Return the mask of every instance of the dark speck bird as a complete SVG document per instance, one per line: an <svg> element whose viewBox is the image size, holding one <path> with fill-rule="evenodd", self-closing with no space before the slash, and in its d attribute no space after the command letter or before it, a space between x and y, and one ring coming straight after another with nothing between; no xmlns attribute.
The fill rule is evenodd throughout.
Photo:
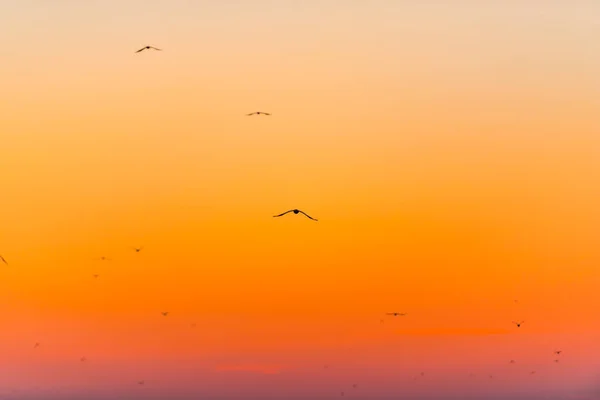
<svg viewBox="0 0 600 400"><path fill-rule="evenodd" d="M257 111L258 112L254 112L247 114L246 115L246 116L259 115L263 115L270 116L271 114L269 113Z"/></svg>
<svg viewBox="0 0 600 400"><path fill-rule="evenodd" d="M558 350L554 352L555 354L559 355L563 352L560 350Z"/></svg>
<svg viewBox="0 0 600 400"><path fill-rule="evenodd" d="M34 348L38 348L40 345L39 341L38 343L37 341L34 346Z"/></svg>
<svg viewBox="0 0 600 400"><path fill-rule="evenodd" d="M510 360L510 363L513 364L515 363L515 360Z"/></svg>
<svg viewBox="0 0 600 400"><path fill-rule="evenodd" d="M138 385L144 385L145 381L143 380L139 381L138 380Z"/></svg>
<svg viewBox="0 0 600 400"><path fill-rule="evenodd" d="M145 50L149 50L152 49L158 51L162 51L162 50L152 46L146 46L136 51L135 53L137 53L141 52Z"/></svg>
<svg viewBox="0 0 600 400"><path fill-rule="evenodd" d="M99 276L99 274L94 274L93 276L94 278L98 278Z"/></svg>
<svg viewBox="0 0 600 400"><path fill-rule="evenodd" d="M145 247L141 246L143 247L134 247L133 250L137 253L138 253Z"/></svg>
<svg viewBox="0 0 600 400"><path fill-rule="evenodd" d="M166 317L169 313L170 312L161 312L162 315Z"/></svg>
<svg viewBox="0 0 600 400"><path fill-rule="evenodd" d="M520 321L520 322L513 321L514 325L515 323L517 327L520 327L523 322L524 324L524 321Z"/></svg>
<svg viewBox="0 0 600 400"><path fill-rule="evenodd" d="M554 362L557 363L560 361L557 359L555 359Z"/></svg>
<svg viewBox="0 0 600 400"><path fill-rule="evenodd" d="M0 259L4 264L8 265L8 264L4 257L0 255Z"/></svg>
<svg viewBox="0 0 600 400"><path fill-rule="evenodd" d="M317 219L313 218L304 212L300 210L296 209L292 209L294 210L289 210L285 212L278 215L273 216L276 217L280 217L289 213L292 212L295 214L301 213L303 214L310 219L315 221L319 221Z"/></svg>
<svg viewBox="0 0 600 400"><path fill-rule="evenodd" d="M408 314L404 313L392 312L394 313L388 313L385 315L390 315L395 317L400 316L404 316Z"/></svg>

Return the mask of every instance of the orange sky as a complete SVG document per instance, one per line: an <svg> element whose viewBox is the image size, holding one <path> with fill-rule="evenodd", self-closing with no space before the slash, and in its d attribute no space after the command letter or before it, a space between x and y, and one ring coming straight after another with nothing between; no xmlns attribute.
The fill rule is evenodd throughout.
<svg viewBox="0 0 600 400"><path fill-rule="evenodd" d="M597 16L600 6L594 2L488 2L336 1L81 1L9 1L0 5L0 135L1 145L0 252L10 265L0 265L1 336L0 391L23 399L60 389L105 398L171 393L248 398L286 393L329 399L341 393L372 400L386 395L460 393L533 395L551 389L558 396L593 396L600 352L598 248L600 156L600 90ZM317 223L300 216L271 217L296 207L319 219ZM161 52L133 52L146 44L165 49ZM271 117L243 116L257 110L272 112ZM427 385L412 379L426 370ZM559 364L552 362L558 347L564 351ZM406 317L385 317L391 311L407 312ZM525 320L521 329L510 323Z"/></svg>

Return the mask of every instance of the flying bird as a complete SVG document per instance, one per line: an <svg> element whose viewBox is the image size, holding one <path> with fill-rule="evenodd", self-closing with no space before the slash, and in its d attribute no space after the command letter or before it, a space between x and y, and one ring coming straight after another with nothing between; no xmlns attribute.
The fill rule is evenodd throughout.
<svg viewBox="0 0 600 400"><path fill-rule="evenodd" d="M4 257L0 255L0 260L7 265L8 265L8 264Z"/></svg>
<svg viewBox="0 0 600 400"><path fill-rule="evenodd" d="M530 374L532 375L536 373L536 371L531 371Z"/></svg>
<svg viewBox="0 0 600 400"><path fill-rule="evenodd" d="M319 221L317 219L313 218L304 212L300 210L296 209L292 209L294 210L289 210L281 214L273 216L274 217L280 217L289 213L292 212L295 214L301 213L303 214L310 219L315 221Z"/></svg>
<svg viewBox="0 0 600 400"><path fill-rule="evenodd" d="M246 116L259 115L263 115L270 116L271 114L269 113L257 111L258 112L254 112L247 114L246 115Z"/></svg>
<svg viewBox="0 0 600 400"><path fill-rule="evenodd" d="M515 360L510 360L510 363L513 364L515 363Z"/></svg>
<svg viewBox="0 0 600 400"><path fill-rule="evenodd" d="M513 321L514 325L515 323L517 327L520 327L523 322L524 324L524 321L518 322Z"/></svg>
<svg viewBox="0 0 600 400"><path fill-rule="evenodd" d="M38 348L40 345L40 343L36 342L34 346L34 348Z"/></svg>
<svg viewBox="0 0 600 400"><path fill-rule="evenodd" d="M554 352L555 354L559 355L563 352L560 350L558 350Z"/></svg>
<svg viewBox="0 0 600 400"><path fill-rule="evenodd" d="M137 53L141 52L145 50L149 50L152 49L158 51L162 51L162 50L152 46L146 46L136 51L135 53Z"/></svg>
<svg viewBox="0 0 600 400"><path fill-rule="evenodd" d="M144 385L145 381L143 380L139 381L138 380L138 385Z"/></svg>
<svg viewBox="0 0 600 400"><path fill-rule="evenodd" d="M112 260L104 256L101 257L96 260L104 261L108 261Z"/></svg>
<svg viewBox="0 0 600 400"><path fill-rule="evenodd" d="M557 359L555 359L554 362L557 363L560 361Z"/></svg>
<svg viewBox="0 0 600 400"><path fill-rule="evenodd" d="M137 253L138 253L145 247L141 246L143 247L134 247L133 250Z"/></svg>
<svg viewBox="0 0 600 400"><path fill-rule="evenodd" d="M162 315L166 317L169 313L170 312L161 312Z"/></svg>
<svg viewBox="0 0 600 400"><path fill-rule="evenodd" d="M395 317L398 316L404 316L408 314L404 313L392 312L394 313L388 313L385 315L390 315Z"/></svg>
<svg viewBox="0 0 600 400"><path fill-rule="evenodd" d="M94 274L93 276L94 278L98 278L99 276L99 274Z"/></svg>

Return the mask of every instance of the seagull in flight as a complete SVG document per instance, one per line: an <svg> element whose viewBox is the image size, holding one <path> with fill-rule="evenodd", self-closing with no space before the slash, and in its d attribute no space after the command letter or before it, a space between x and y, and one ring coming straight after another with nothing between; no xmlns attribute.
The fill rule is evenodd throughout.
<svg viewBox="0 0 600 400"><path fill-rule="evenodd" d="M7 265L8 265L7 261L5 260L3 256L0 255L0 261L1 261Z"/></svg>
<svg viewBox="0 0 600 400"><path fill-rule="evenodd" d="M246 116L259 115L263 115L268 116L272 115L269 113L257 111L258 112L254 112L247 114L246 115Z"/></svg>
<svg viewBox="0 0 600 400"><path fill-rule="evenodd" d="M303 214L310 219L315 221L319 221L317 219L313 218L304 212L300 210L296 209L292 209L294 210L289 210L285 212L278 215L272 216L275 217L280 217L289 213L292 212L295 214L301 213Z"/></svg>
<svg viewBox="0 0 600 400"><path fill-rule="evenodd" d="M162 315L166 317L169 313L170 312L161 312Z"/></svg>
<svg viewBox="0 0 600 400"><path fill-rule="evenodd" d="M146 46L136 51L135 53L137 53L141 52L145 50L149 50L152 49L158 51L162 51L161 49L151 46Z"/></svg>
<svg viewBox="0 0 600 400"><path fill-rule="evenodd" d="M520 321L520 322L513 321L514 325L515 323L517 327L520 327L523 322L524 324L524 321Z"/></svg>
<svg viewBox="0 0 600 400"><path fill-rule="evenodd" d="M558 350L554 352L555 354L559 355L563 352L560 350Z"/></svg>
<svg viewBox="0 0 600 400"><path fill-rule="evenodd" d="M137 253L138 253L145 247L141 246L143 247L134 247L133 250Z"/></svg>
<svg viewBox="0 0 600 400"><path fill-rule="evenodd" d="M394 313L388 313L385 315L395 316L393 317L400 316L404 316L408 314L404 313L392 312Z"/></svg>

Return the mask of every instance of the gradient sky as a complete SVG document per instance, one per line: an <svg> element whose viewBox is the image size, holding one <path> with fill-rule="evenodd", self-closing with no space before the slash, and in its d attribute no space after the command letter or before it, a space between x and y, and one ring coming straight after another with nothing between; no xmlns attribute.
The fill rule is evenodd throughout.
<svg viewBox="0 0 600 400"><path fill-rule="evenodd" d="M540 1L278 0L233 1L149 0L5 0L0 3L0 252L10 265L0 265L0 397L10 399L70 398L111 399L207 398L222 399L330 398L383 399L600 399L600 250L597 243L600 220L600 1ZM274 219L272 215L297 207L319 219L317 223L297 215ZM148 43L165 51L133 54ZM272 117L245 117L246 112L271 111ZM385 317L391 311L407 312L404 318ZM521 329L510 323L524 319Z"/></svg>

